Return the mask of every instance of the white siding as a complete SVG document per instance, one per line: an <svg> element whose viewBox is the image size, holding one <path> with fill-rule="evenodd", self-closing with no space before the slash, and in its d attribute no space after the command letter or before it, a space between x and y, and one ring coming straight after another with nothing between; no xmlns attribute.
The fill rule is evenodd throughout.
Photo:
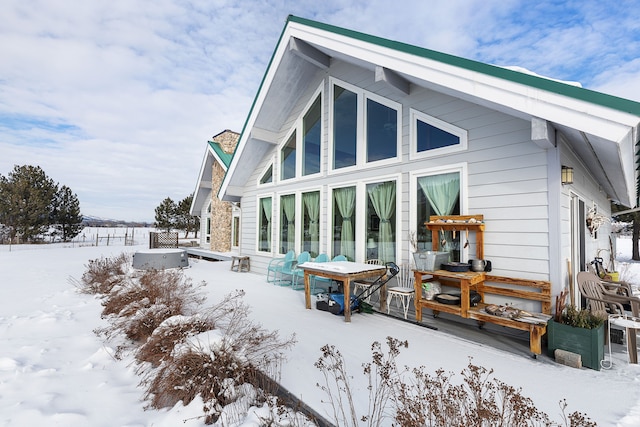
<svg viewBox="0 0 640 427"><path fill-rule="evenodd" d="M381 176L399 176L398 187L401 192L398 206L400 243L397 262L407 262L410 254L406 237L409 231L411 204L409 173L414 170L424 170L462 164L466 165L468 187L465 192L467 198L461 201L463 214L483 214L486 222L485 257L492 260L495 274L534 279L549 279L549 204L547 188L547 157L545 151L531 141L530 122L433 91L413 86L410 95L405 95L384 84L374 82L374 73L337 61L328 71L331 76L402 104L402 162L382 167L363 167L347 174L327 174L327 161L328 109L330 105L327 73L318 73L315 80L310 82L280 131L280 137L284 138L323 79L325 83L323 120L322 177L311 180L294 181L258 188L256 183L261 173L277 152L277 145L266 156L247 183L242 201L242 253L252 256L252 270L264 273L270 257L255 254L257 196L274 192L305 191L322 187L321 224L329 224L330 205L327 187L345 182L359 182L373 180ZM469 139L467 151L425 159L409 160L409 113L410 107L467 130ZM326 226L321 235L321 251L328 251ZM278 206L275 196L273 223L277 224ZM274 163L274 177L279 177L279 165Z"/></svg>

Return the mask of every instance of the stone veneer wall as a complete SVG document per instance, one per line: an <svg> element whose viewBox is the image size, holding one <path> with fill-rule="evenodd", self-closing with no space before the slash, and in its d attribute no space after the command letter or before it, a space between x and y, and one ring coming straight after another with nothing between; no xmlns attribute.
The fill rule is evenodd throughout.
<svg viewBox="0 0 640 427"><path fill-rule="evenodd" d="M217 194L225 174L224 168L214 161L212 173L212 198L211 221L211 234L210 247L212 251L221 252L231 252L232 230L232 207L231 203L222 201L217 198ZM223 150L228 153L233 153L237 144L240 134L227 130L212 138L213 141L218 143Z"/></svg>

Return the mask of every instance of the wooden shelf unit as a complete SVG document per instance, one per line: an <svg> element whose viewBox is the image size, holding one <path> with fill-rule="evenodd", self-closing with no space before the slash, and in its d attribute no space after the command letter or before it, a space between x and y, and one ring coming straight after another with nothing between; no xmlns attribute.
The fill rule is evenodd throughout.
<svg viewBox="0 0 640 427"><path fill-rule="evenodd" d="M455 216L430 216L429 221L425 223L426 228L432 232L447 231L457 231L474 232L476 237L476 259L484 259L484 232L485 226L483 220L483 215L457 215ZM439 239L432 235L432 251L438 251Z"/></svg>

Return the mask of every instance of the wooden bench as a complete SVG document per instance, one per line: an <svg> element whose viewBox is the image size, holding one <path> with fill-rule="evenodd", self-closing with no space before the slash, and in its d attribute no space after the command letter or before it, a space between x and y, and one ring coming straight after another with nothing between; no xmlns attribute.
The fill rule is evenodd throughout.
<svg viewBox="0 0 640 427"><path fill-rule="evenodd" d="M425 272L415 271L416 281L416 295L422 295L418 288L422 282L422 275L431 275L439 280L443 285L448 286L460 287L462 300L460 306L453 306L439 303L435 300L415 299L416 311L416 319L419 323L422 319L422 308L430 308L436 318L440 311L449 313L476 320L481 328L486 322L502 326L529 332L529 339L530 351L534 357L542 353L541 341L546 332L546 322L551 315L551 283L547 281L541 281L495 276L484 273L461 273L462 280L456 280L455 274L440 271L432 272ZM485 311L485 297L489 295L513 298L524 301L533 301L539 303L541 312L528 311L535 315L537 319L520 320L492 315ZM481 302L476 306L470 306L468 294L472 289L481 295Z"/></svg>

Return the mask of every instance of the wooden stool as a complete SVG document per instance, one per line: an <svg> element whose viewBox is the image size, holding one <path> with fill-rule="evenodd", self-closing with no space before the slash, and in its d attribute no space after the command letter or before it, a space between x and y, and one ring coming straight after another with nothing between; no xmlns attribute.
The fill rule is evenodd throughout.
<svg viewBox="0 0 640 427"><path fill-rule="evenodd" d="M250 258L247 256L232 256L232 257L231 271L241 272L246 271L250 271Z"/></svg>

